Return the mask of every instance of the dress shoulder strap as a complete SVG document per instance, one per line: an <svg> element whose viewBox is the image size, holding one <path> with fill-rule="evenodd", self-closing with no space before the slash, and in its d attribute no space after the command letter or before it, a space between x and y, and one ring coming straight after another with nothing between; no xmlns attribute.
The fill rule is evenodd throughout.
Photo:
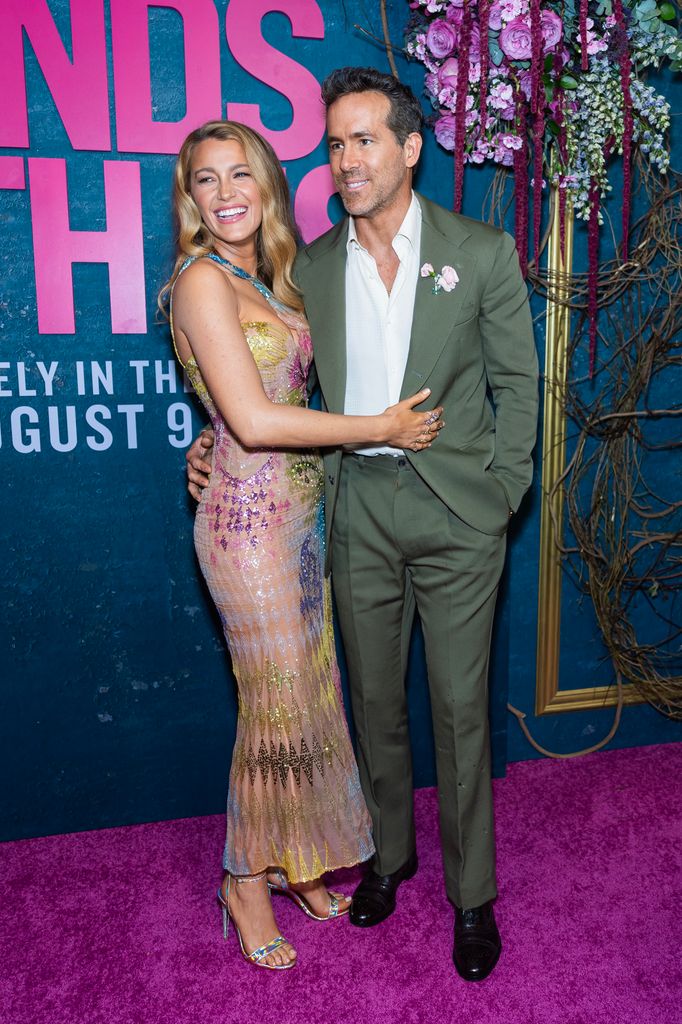
<svg viewBox="0 0 682 1024"><path fill-rule="evenodd" d="M172 344L175 355L182 368L185 369L186 365L182 360L179 354L175 339L173 315L173 292L176 284L181 274L194 262L200 257L191 256L187 257L179 269L171 287L169 297L169 322Z"/></svg>
<svg viewBox="0 0 682 1024"><path fill-rule="evenodd" d="M291 310L275 296L271 290L260 280L235 264L214 252L207 253L207 258L223 267L235 276L250 283L266 300L271 307L278 313L291 314Z"/></svg>

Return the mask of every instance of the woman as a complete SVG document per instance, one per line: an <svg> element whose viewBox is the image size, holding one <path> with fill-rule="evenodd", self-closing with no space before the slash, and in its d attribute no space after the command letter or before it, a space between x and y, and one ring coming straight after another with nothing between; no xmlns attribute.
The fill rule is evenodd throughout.
<svg viewBox="0 0 682 1024"><path fill-rule="evenodd" d="M428 389L374 417L338 416L307 409L306 381L313 354L300 295L291 277L297 246L285 176L271 146L250 128L232 122L210 122L190 134L180 150L175 173L174 204L179 226L178 253L174 274L162 292L162 300L171 300L171 325L177 355L210 416L215 436L212 477L197 509L195 544L201 568L221 618L239 687L239 715L230 778L224 863L226 875L218 895L226 932L230 916L236 925L243 955L257 966L283 970L295 965L296 951L277 931L269 893L290 895L308 915L324 921L348 912L350 899L327 891L320 877L325 871L363 861L373 853L368 814L363 801L342 706L332 630L329 589L322 572L322 467L316 447L381 443L421 450L438 435L440 410L416 413L413 407L427 399Z"/></svg>

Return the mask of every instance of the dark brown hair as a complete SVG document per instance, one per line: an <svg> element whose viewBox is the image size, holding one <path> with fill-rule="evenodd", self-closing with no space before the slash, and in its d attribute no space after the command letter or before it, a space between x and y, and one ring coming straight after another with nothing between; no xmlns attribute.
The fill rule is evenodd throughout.
<svg viewBox="0 0 682 1024"><path fill-rule="evenodd" d="M351 94L373 91L386 96L390 103L390 109L387 119L387 126L395 135L399 145L403 146L409 135L413 133L422 134L423 115L420 103L411 90L391 75L383 73L372 67L346 67L334 70L322 83L322 97L326 110L341 97Z"/></svg>

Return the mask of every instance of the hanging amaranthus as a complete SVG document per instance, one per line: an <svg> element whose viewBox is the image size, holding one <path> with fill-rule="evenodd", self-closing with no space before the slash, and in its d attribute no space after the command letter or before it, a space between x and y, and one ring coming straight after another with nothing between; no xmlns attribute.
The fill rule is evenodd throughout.
<svg viewBox="0 0 682 1024"><path fill-rule="evenodd" d="M628 261L629 239L629 229L631 198L631 160L634 124L633 119L632 98L630 86L631 74L631 62L621 0L614 0L614 13L616 24L620 32L619 62L623 100L623 134L622 138L623 172L622 236L622 247L621 251L623 261Z"/></svg>
<svg viewBox="0 0 682 1024"><path fill-rule="evenodd" d="M454 171L455 175L454 206L455 212L460 212L462 205L464 169L464 156L466 137L466 121L468 94L469 53L470 49L472 29L472 18L470 5L465 4L460 30L459 43L459 61L457 70L454 149Z"/></svg>
<svg viewBox="0 0 682 1024"><path fill-rule="evenodd" d="M588 29L587 25L588 5L588 0L580 0L579 23L581 58L581 70L587 71L589 67L588 42Z"/></svg>
<svg viewBox="0 0 682 1024"><path fill-rule="evenodd" d="M600 196L598 183L593 182L591 190L592 205L588 222L588 303L589 333L589 374L591 379L594 374L596 355L598 307L599 238L599 216Z"/></svg>
<svg viewBox="0 0 682 1024"><path fill-rule="evenodd" d="M488 79L490 64L490 57L488 40L489 36L489 0L479 0L478 9L480 36L480 94L479 111L481 130L484 131L487 123L488 107Z"/></svg>
<svg viewBox="0 0 682 1024"><path fill-rule="evenodd" d="M526 277L528 269L527 247L528 243L528 157L526 139L527 135L526 120L526 105L522 96L521 89L517 86L515 95L516 101L516 126L519 137L524 140L523 145L514 151L515 210L515 237L522 275Z"/></svg>

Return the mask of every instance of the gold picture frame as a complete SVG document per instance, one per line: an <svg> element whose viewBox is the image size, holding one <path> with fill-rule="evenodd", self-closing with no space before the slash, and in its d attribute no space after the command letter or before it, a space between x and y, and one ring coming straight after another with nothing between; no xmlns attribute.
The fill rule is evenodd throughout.
<svg viewBox="0 0 682 1024"><path fill-rule="evenodd" d="M542 715L564 711L576 711L614 705L618 698L615 684L562 690L559 685L559 669L561 634L561 607L563 574L556 536L563 537L563 489L557 485L566 467L566 420L562 401L566 380L568 347L570 339L570 310L563 304L569 296L573 249L574 223L572 214L567 210L564 227L564 246L562 251L557 189L553 187L551 198L551 228L548 246L548 276L550 283L547 299L544 391L544 420L542 440L542 465L536 665L536 691L535 714ZM624 687L624 704L642 703L643 699L630 685Z"/></svg>

